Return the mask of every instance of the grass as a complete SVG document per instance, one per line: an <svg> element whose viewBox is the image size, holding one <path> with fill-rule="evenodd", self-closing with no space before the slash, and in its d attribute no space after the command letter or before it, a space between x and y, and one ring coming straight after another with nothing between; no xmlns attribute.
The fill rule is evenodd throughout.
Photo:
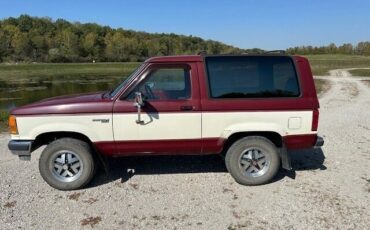
<svg viewBox="0 0 370 230"><path fill-rule="evenodd" d="M354 76L364 76L369 77L370 75L370 69L357 69L353 70L348 71Z"/></svg>
<svg viewBox="0 0 370 230"><path fill-rule="evenodd" d="M29 64L11 64L13 65L0 64L0 79L5 80L16 78L35 77L64 76L68 75L69 76L107 76L122 75L122 73L131 72L141 63L131 62L129 63L51 63Z"/></svg>
<svg viewBox="0 0 370 230"><path fill-rule="evenodd" d="M330 89L330 85L329 81L320 79L315 79L314 81L316 89L318 95L321 95Z"/></svg>
<svg viewBox="0 0 370 230"><path fill-rule="evenodd" d="M11 78L35 77L46 76L66 76L64 75L73 76L106 76L121 75L124 73L130 72L140 64L136 62L130 62L128 63L50 63L6 65L7 64L0 64L0 79L5 80ZM370 67L370 56L350 55L306 55L310 62L313 74L319 76L328 75L328 70L343 68L361 68ZM363 76L370 76L370 70L362 70Z"/></svg>
<svg viewBox="0 0 370 230"><path fill-rule="evenodd" d="M350 55L308 55L304 57L308 58L314 75L319 76L321 76L328 75L328 71L333 69L348 68L363 68L370 67L370 56Z"/></svg>
<svg viewBox="0 0 370 230"><path fill-rule="evenodd" d="M0 111L0 132L5 131L8 129L8 119L9 113L5 111Z"/></svg>
<svg viewBox="0 0 370 230"><path fill-rule="evenodd" d="M363 80L362 82L366 85L370 87L370 80Z"/></svg>

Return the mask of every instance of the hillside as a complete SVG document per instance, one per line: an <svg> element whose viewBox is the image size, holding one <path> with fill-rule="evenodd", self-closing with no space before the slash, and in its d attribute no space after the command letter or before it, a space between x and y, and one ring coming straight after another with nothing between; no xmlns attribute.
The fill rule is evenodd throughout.
<svg viewBox="0 0 370 230"><path fill-rule="evenodd" d="M223 43L211 40L207 40L197 37L172 34L164 34L150 33L127 30L121 28L115 29L108 26L103 26L93 23L88 23L70 22L63 19L58 19L54 21L49 18L43 18L33 17L26 15L22 15L17 18L9 18L0 20L0 62L77 62L104 61L141 61L150 56L185 54L195 54L201 51L205 51L210 54L233 53L247 52L246 51Z"/></svg>

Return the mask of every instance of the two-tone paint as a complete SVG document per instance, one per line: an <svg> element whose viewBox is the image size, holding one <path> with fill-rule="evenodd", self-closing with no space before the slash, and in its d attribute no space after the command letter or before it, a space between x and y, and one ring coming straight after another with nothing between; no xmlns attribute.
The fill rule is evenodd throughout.
<svg viewBox="0 0 370 230"><path fill-rule="evenodd" d="M301 91L301 95L296 98L230 99L213 99L209 97L207 80L203 56L188 56L160 57L149 59L143 64L129 83L115 96L111 98L106 96L105 92L53 98L14 109L11 114L17 117L18 135L12 135L12 140L35 140L41 135L46 135L61 132L79 133L87 137L102 154L109 156L143 155L154 154L209 154L221 152L227 139L236 133L255 132L268 132L280 135L287 149L312 147L315 143L317 138L318 109L319 105L309 64L306 58L296 56L292 57L296 66ZM125 96L154 69L164 67L185 65L190 69L191 81L191 98L182 100L166 100L148 101L143 109L142 119L143 123L136 123L137 111L133 104L133 100L129 100Z"/></svg>

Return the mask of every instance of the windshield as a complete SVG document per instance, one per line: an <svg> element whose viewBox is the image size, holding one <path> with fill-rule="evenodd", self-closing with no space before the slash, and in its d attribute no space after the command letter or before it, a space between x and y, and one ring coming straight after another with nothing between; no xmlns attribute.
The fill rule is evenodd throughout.
<svg viewBox="0 0 370 230"><path fill-rule="evenodd" d="M140 71L144 65L143 64L141 65L130 74L120 85L110 92L109 96L112 97L116 96L117 94L118 93L119 93L121 89L127 85L131 80L132 79L135 77L138 72L140 72Z"/></svg>

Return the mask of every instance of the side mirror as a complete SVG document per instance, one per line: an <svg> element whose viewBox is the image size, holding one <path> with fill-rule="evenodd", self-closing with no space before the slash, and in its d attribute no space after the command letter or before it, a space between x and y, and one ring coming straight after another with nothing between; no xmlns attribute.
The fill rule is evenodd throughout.
<svg viewBox="0 0 370 230"><path fill-rule="evenodd" d="M140 107L144 106L144 103L143 98L141 92L135 92L135 106L139 107L140 105Z"/></svg>
<svg viewBox="0 0 370 230"><path fill-rule="evenodd" d="M144 122L145 121L141 120L141 107L144 106L144 103L141 92L135 92L135 101L134 106L138 107L137 108L138 118L136 121L137 124L143 124Z"/></svg>

